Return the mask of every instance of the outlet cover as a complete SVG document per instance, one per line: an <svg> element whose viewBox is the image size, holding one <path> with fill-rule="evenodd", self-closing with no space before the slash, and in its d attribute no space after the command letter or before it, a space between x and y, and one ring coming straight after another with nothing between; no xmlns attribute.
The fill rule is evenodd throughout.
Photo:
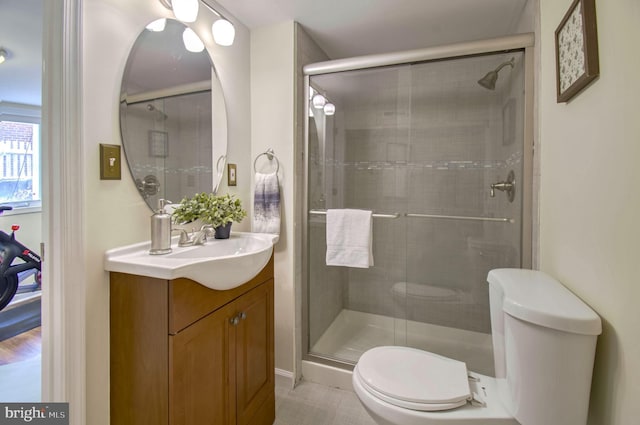
<svg viewBox="0 0 640 425"><path fill-rule="evenodd" d="M237 184L237 168L236 164L228 164L228 186L236 186Z"/></svg>

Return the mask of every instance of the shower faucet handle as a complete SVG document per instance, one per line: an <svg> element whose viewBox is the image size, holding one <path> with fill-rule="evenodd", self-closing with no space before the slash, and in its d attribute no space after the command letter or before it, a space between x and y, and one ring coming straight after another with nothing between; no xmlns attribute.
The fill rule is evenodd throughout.
<svg viewBox="0 0 640 425"><path fill-rule="evenodd" d="M490 197L495 197L495 190L498 190L506 192L509 202L513 202L515 198L515 193L516 189L515 184L515 175L512 169L508 175L506 181L497 182L490 185Z"/></svg>

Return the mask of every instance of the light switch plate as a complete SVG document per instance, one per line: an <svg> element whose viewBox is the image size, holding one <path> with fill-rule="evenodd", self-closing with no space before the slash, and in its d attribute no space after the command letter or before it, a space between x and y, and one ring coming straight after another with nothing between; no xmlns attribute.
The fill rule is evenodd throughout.
<svg viewBox="0 0 640 425"><path fill-rule="evenodd" d="M121 180L121 147L118 145L100 144L100 180Z"/></svg>
<svg viewBox="0 0 640 425"><path fill-rule="evenodd" d="M236 186L237 184L237 171L236 164L228 164L228 186Z"/></svg>

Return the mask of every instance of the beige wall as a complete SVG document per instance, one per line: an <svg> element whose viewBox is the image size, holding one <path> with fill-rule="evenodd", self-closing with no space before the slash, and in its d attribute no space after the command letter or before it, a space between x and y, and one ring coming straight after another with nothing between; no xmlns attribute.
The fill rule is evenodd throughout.
<svg viewBox="0 0 640 425"><path fill-rule="evenodd" d="M291 371L293 367L294 285L294 182L295 176L294 155L294 22L290 21L276 25L256 29L251 31L251 101L252 159L269 148L273 148L280 164L278 176L280 180L281 198L281 229L280 240L275 246L275 348L276 352L275 367L282 370ZM263 156L258 162L258 171L269 172L274 169Z"/></svg>
<svg viewBox="0 0 640 425"><path fill-rule="evenodd" d="M296 102L300 97L304 87L302 69L303 64L325 60L327 56L304 31L299 25L292 21L251 30L251 99L252 159L269 148L273 148L280 164L279 174L281 194L281 231L280 240L275 247L275 345L276 353L275 366L282 371L295 373L296 365L300 360L300 347L295 345L295 334L301 331L295 327L301 325L300 298L300 288L296 288L296 283L301 281L301 250L300 231L297 227L301 221L299 205L302 201L303 169L302 161L305 109ZM258 171L268 172L274 167L263 157L258 162Z"/></svg>
<svg viewBox="0 0 640 425"><path fill-rule="evenodd" d="M542 269L560 280L595 309L603 319L604 331L598 340L589 425L626 425L637 422L640 415L640 310L637 305L640 298L640 262L638 245L640 240L640 166L640 124L638 102L640 95L640 57L637 44L640 39L640 3L636 0L596 1L601 77L568 104L556 104L555 88L554 31L572 1L541 0L541 56L540 95L541 182L540 203L540 264Z"/></svg>
<svg viewBox="0 0 640 425"><path fill-rule="evenodd" d="M120 82L129 50L139 33L147 23L161 16L168 16L169 12L156 1L102 0L85 0L83 4L83 137L85 160L86 286L87 424L106 425L109 421L109 294L108 274L102 270L104 250L148 239L150 211L135 189L127 167L123 166L122 181L99 181L99 143L121 144L117 103L120 90ZM236 21L236 41L232 47L224 48L215 45L210 34L211 14L201 13L201 18L193 27L204 40L215 64L227 100L229 146L228 153L229 161L238 164L238 186L234 190L248 206L250 190L250 155L249 41L248 29ZM247 220L236 229L248 229Z"/></svg>

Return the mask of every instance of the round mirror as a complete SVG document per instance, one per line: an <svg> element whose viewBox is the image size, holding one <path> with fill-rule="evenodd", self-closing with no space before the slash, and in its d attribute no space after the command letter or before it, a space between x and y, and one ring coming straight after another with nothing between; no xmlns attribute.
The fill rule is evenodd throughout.
<svg viewBox="0 0 640 425"><path fill-rule="evenodd" d="M138 191L152 209L156 208L160 198L175 202L199 192L216 192L223 174L227 149L227 127L226 110L221 86L206 49L195 33L179 21L167 19L163 30L143 30L134 44L128 58L123 77L120 100L120 125L123 145L127 162Z"/></svg>

